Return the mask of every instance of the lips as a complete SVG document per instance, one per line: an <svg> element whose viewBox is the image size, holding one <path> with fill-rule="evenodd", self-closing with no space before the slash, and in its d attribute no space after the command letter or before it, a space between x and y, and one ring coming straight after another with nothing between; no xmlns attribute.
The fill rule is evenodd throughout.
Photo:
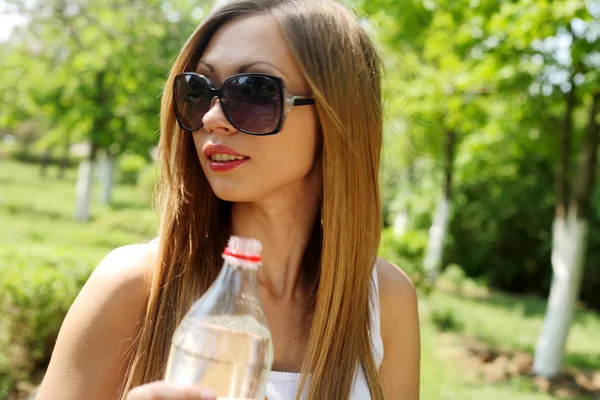
<svg viewBox="0 0 600 400"><path fill-rule="evenodd" d="M218 144L206 144L203 151L208 160L208 164L211 169L216 172L223 172L232 170L249 161L249 157L227 146Z"/></svg>

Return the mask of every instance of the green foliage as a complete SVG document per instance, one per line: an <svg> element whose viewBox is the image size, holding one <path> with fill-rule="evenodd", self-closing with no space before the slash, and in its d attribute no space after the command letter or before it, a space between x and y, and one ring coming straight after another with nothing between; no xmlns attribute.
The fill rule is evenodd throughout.
<svg viewBox="0 0 600 400"><path fill-rule="evenodd" d="M153 164L144 168L138 178L137 187L140 198L149 204L152 202L154 194L156 180L157 178L157 167Z"/></svg>
<svg viewBox="0 0 600 400"><path fill-rule="evenodd" d="M390 227L382 231L379 253L380 256L397 265L408 274L415 284L420 284L423 280L423 272L422 261L427 240L427 235L422 231L409 231L400 236L396 236Z"/></svg>
<svg viewBox="0 0 600 400"><path fill-rule="evenodd" d="M450 227L451 243L447 246L446 259L461 265L469 276L485 276L492 286L517 292L547 290L551 273L549 266L551 229L553 214L553 186L546 184L553 179L550 166L542 160L537 160L533 153L526 158L517 161L515 169L510 168L508 163L504 163L497 167L487 166L479 161L474 161L472 167L479 172L460 182L454 205L454 215Z"/></svg>
<svg viewBox="0 0 600 400"><path fill-rule="evenodd" d="M119 162L119 177L118 181L121 183L133 185L137 184L139 176L141 175L142 171L146 169L149 165L148 160L140 155L136 154L127 154L120 157Z"/></svg>
<svg viewBox="0 0 600 400"><path fill-rule="evenodd" d="M484 160L472 160L469 165L476 173L463 177L458 185L454 206L454 215L450 227L450 238L445 256L447 262L454 262L461 266L469 276L484 278L492 287L518 293L534 292L545 295L549 289L552 273L550 265L552 220L554 215L554 186L547 183L553 181L553 172L549 160L542 159L532 150L522 155L520 159L501 161L497 166L486 164ZM590 306L600 310L600 295L598 290L600 281L600 271L596 266L600 257L600 235L597 229L600 212L600 203L597 189L591 207L590 230L581 299Z"/></svg>
<svg viewBox="0 0 600 400"><path fill-rule="evenodd" d="M11 365L12 369L20 374L29 373L47 364L56 336L66 312L97 261L87 260L69 249L37 249L33 248L2 251L0 257L3 268L3 278L0 282L0 304L7 313L0 318L8 323L7 341L0 347L11 349L12 353L20 350L26 356Z"/></svg>
<svg viewBox="0 0 600 400"><path fill-rule="evenodd" d="M0 398L4 399L8 391L13 389L17 381L30 379L45 367L60 326L68 308L90 273L105 255L113 249L126 244L146 242L155 237L157 224L149 203L140 199L136 187L129 185L117 185L114 190L114 200L111 206L92 208L92 221L83 225L72 220L73 194L77 170L67 169L65 180L57 180L51 170L46 178L40 177L37 166L0 160L0 262L0 361Z"/></svg>
<svg viewBox="0 0 600 400"><path fill-rule="evenodd" d="M62 147L71 143L88 142L101 149L111 148L112 153L134 152L145 155L156 142L161 93L172 61L187 38L191 34L210 5L189 0L125 2L115 0L69 3L53 0L34 0L26 2L7 0L5 6L27 17L29 24L15 32L7 42L1 43L0 82L0 127L9 129L18 135L20 141L28 145L35 141L40 148L58 146Z"/></svg>
<svg viewBox="0 0 600 400"><path fill-rule="evenodd" d="M431 311L430 317L431 321L437 330L441 332L459 332L463 330L463 323L458 320L454 313L451 309L447 308L448 309L438 309Z"/></svg>
<svg viewBox="0 0 600 400"><path fill-rule="evenodd" d="M463 293L463 288L467 279L466 275L463 269L459 265L455 264L449 264L444 270L442 275L440 277L440 281L444 281L449 283L458 293Z"/></svg>
<svg viewBox="0 0 600 400"><path fill-rule="evenodd" d="M575 161L583 146L580 140L587 128L586 114L594 91L600 90L599 65L594 55L600 45L600 36L596 34L598 11L597 2L536 0L513 2L446 0L425 2L378 0L358 1L354 3L368 16L386 64L385 92L388 122L385 133L383 192L386 227L400 211L408 215L408 231L419 231L423 238L430 225L436 202L444 186L445 165L451 161L453 181L451 222L446 245L445 262L459 264L468 276L484 279L494 287L515 292L547 293L552 273L550 265L551 229L555 202L555 172L559 157L559 131L563 124L567 92L574 91L577 100L573 123L572 157ZM600 270L595 267L600 259L597 224L600 204L597 195L592 203L591 228L582 297L587 304L600 308ZM449 161L444 146L444 138L447 131L455 132L457 139L454 159ZM405 265L420 265L421 259L408 257L403 249L396 252L412 262ZM573 178L578 171L574 168L570 172Z"/></svg>

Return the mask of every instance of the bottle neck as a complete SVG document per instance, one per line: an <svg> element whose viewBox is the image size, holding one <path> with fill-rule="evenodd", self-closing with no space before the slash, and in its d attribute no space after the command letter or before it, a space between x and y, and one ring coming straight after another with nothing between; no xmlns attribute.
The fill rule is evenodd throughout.
<svg viewBox="0 0 600 400"><path fill-rule="evenodd" d="M257 271L258 265L251 266L246 262L240 262L232 257L226 257L221 273L220 279L232 289L234 293L239 293L258 294Z"/></svg>
<svg viewBox="0 0 600 400"><path fill-rule="evenodd" d="M249 266L236 260L230 260L226 257L219 279L219 286L226 289L220 296L224 306L232 313L236 315L247 315L252 316L261 324L266 326L267 322L260 300L259 296L257 274L258 265Z"/></svg>

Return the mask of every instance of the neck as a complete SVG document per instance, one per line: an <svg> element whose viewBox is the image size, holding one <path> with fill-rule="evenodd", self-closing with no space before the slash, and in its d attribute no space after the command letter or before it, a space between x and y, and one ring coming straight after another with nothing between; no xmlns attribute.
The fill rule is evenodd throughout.
<svg viewBox="0 0 600 400"><path fill-rule="evenodd" d="M318 188L308 188L304 187L303 190L289 191L275 195L264 201L251 203L232 203L232 230L234 235L255 238L261 241L263 245L263 264L257 274L259 286L262 290L266 290L269 295L277 299L292 299L299 295L303 295L307 287L302 278L302 261L313 231L320 204L320 193Z"/></svg>

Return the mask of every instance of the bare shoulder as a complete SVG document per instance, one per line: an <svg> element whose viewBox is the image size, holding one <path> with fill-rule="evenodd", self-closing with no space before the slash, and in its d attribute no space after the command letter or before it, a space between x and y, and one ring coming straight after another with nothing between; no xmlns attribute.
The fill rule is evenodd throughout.
<svg viewBox="0 0 600 400"><path fill-rule="evenodd" d="M397 324L401 324L414 323L414 314L417 308L417 297L416 290L411 280L403 270L394 264L380 257L377 261L376 265L378 276L379 292L381 316L381 330L382 338L385 344L392 338L398 337L398 332L394 331Z"/></svg>
<svg viewBox="0 0 600 400"><path fill-rule="evenodd" d="M117 287L124 285L140 285L145 286L150 282L154 265L157 255L158 247L153 244L133 244L117 248L110 252L97 266L89 279L95 278L99 280L106 278L109 284L113 284Z"/></svg>
<svg viewBox="0 0 600 400"><path fill-rule="evenodd" d="M405 272L401 268L390 262L380 257L379 257L376 264L379 285L381 294L379 295L386 298L393 297L393 300L401 300L404 296L408 301L412 298L416 298L416 290L411 280Z"/></svg>
<svg viewBox="0 0 600 400"><path fill-rule="evenodd" d="M144 317L154 265L157 255L157 246L152 244L138 244L121 247L112 251L99 263L78 295L67 314L60 330L48 368L37 397L38 400L53 399L113 399L121 383L128 358L128 349L139 332L140 322Z"/></svg>
<svg viewBox="0 0 600 400"><path fill-rule="evenodd" d="M381 334L384 345L384 358L379 371L385 398L400 398L408 400L415 400L419 398L420 354L420 340L417 295L414 285L408 276L397 266L384 259L379 258L376 265L380 290Z"/></svg>

